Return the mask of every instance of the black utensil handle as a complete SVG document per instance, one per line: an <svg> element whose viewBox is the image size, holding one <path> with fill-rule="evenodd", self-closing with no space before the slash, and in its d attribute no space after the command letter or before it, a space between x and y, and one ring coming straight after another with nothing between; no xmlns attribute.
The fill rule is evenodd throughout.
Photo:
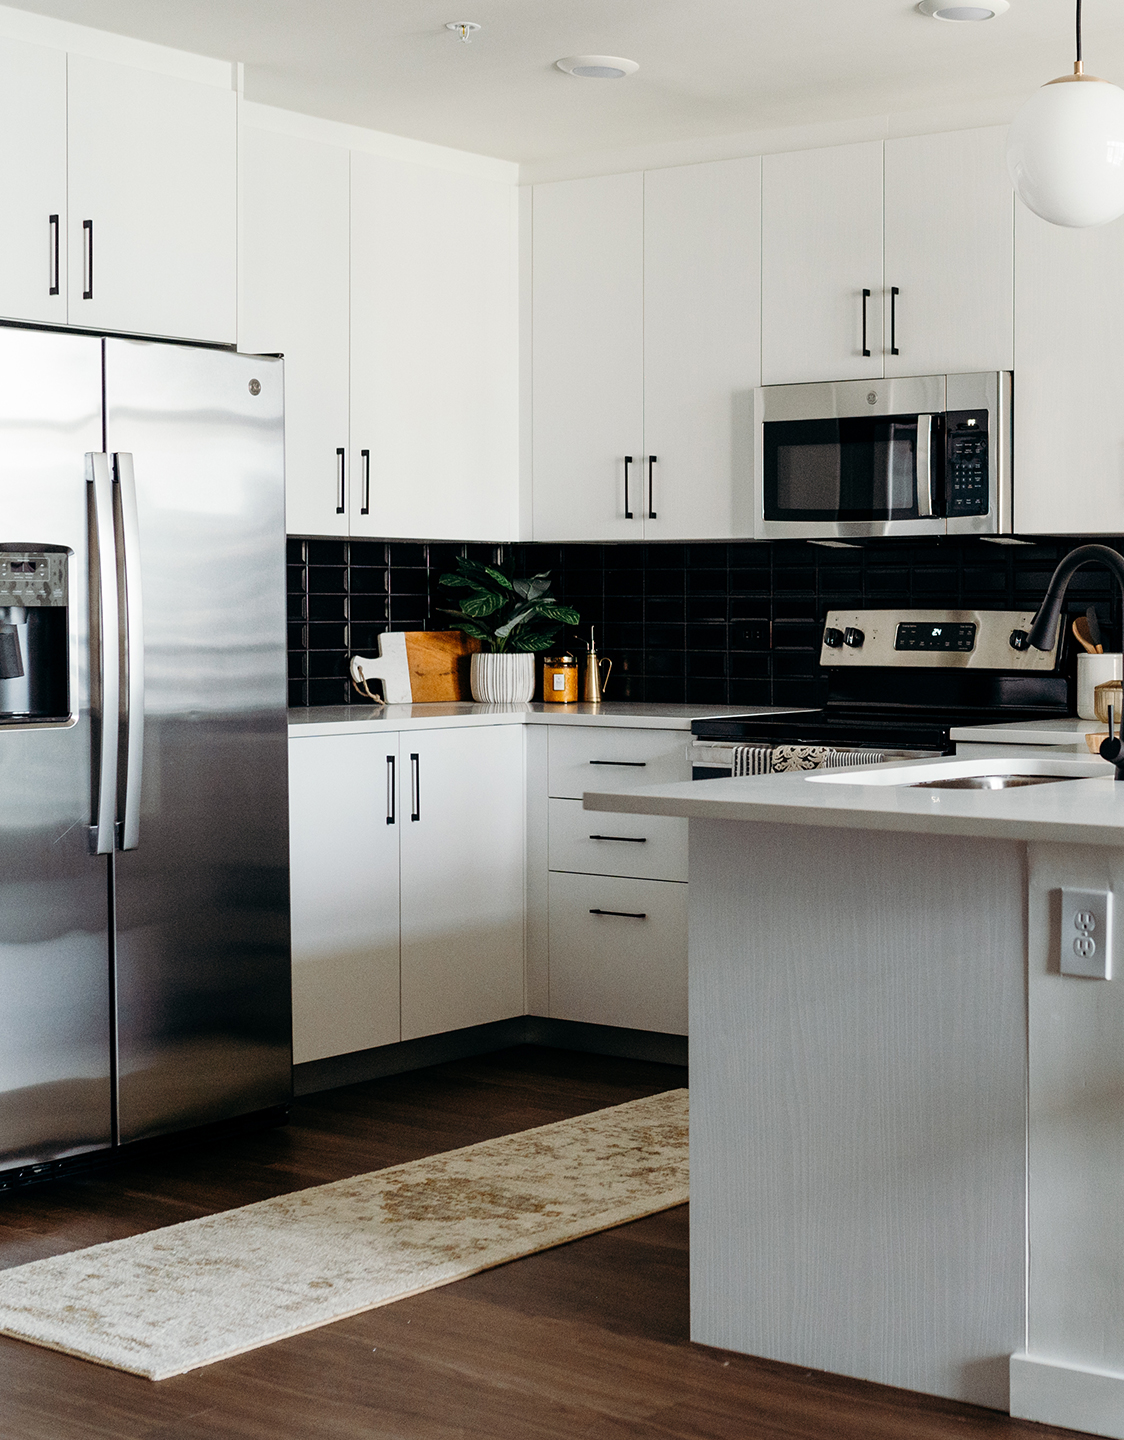
<svg viewBox="0 0 1124 1440"><path fill-rule="evenodd" d="M867 330L867 302L871 295L871 291L865 287L862 291L862 357L870 357L870 351L868 347Z"/></svg>

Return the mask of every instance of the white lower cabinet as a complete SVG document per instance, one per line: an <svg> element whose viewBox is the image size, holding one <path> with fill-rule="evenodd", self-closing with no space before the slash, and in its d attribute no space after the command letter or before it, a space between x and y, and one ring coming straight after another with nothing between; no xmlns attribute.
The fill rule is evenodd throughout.
<svg viewBox="0 0 1124 1440"><path fill-rule="evenodd" d="M687 884L551 872L549 887L550 1006L551 1017L674 1034L687 1033Z"/></svg>
<svg viewBox="0 0 1124 1440"><path fill-rule="evenodd" d="M299 1063L396 1042L400 1037L400 977L399 844L397 827L386 822L393 809L392 777L397 765L397 733L307 737L289 740L290 862L294 1062Z"/></svg>
<svg viewBox="0 0 1124 1440"><path fill-rule="evenodd" d="M523 1014L524 807L522 726L498 726L415 732L294 737L290 741L290 827L294 1061L300 1063Z"/></svg>
<svg viewBox="0 0 1124 1440"><path fill-rule="evenodd" d="M522 725L402 733L400 753L401 783L402 1040L524 1014L523 937L524 786Z"/></svg>

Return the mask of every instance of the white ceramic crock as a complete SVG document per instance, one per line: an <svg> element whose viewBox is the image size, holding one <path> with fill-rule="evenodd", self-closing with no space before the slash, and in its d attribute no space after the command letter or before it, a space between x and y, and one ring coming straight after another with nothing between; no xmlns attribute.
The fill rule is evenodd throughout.
<svg viewBox="0 0 1124 1440"><path fill-rule="evenodd" d="M535 654L528 652L479 652L471 655L470 683L473 700L486 703L517 703L529 701L533 696L535 684Z"/></svg>
<svg viewBox="0 0 1124 1440"><path fill-rule="evenodd" d="M1090 654L1082 651L1077 657L1077 713L1080 718L1088 720L1096 719L1094 696L1095 687L1102 682L1124 678L1124 654Z"/></svg>

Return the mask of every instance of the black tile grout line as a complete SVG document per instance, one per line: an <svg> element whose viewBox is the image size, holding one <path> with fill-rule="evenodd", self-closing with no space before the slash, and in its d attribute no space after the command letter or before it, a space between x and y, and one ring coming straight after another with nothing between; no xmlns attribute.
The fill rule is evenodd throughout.
<svg viewBox="0 0 1124 1440"><path fill-rule="evenodd" d="M580 648L590 624L597 626L599 648L615 661L608 698L712 704L820 704L826 687L818 659L822 623L828 609L890 606L1036 608L1057 560L1083 540L1051 537L1020 546L1000 546L982 539L876 540L834 550L800 541L493 545L289 537L288 549L290 705L366 703L351 688L347 669L351 654L376 653L381 631L447 627L437 582L460 554L512 566L518 575L551 570L557 596L582 614L581 630L559 636L563 648ZM1076 573L1066 597L1070 615L1095 603L1102 625L1121 633L1120 597L1106 571L1093 567ZM1124 539L1101 539L1124 552Z"/></svg>

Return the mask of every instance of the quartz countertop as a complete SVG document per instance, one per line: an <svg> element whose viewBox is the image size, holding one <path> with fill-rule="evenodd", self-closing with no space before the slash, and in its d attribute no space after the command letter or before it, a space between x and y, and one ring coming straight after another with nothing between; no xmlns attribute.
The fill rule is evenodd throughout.
<svg viewBox="0 0 1124 1440"><path fill-rule="evenodd" d="M1021 745L1083 745L1086 733L1107 730L1106 724L1096 720L1086 720L1075 717L1064 717L1057 719L1026 721L1014 721L954 727L950 732L952 740Z"/></svg>
<svg viewBox="0 0 1124 1440"><path fill-rule="evenodd" d="M698 719L798 712L798 707L744 706L605 701L598 705L583 703L562 705L539 702L506 705L465 702L414 704L293 708L288 711L289 732L292 737L328 734L507 724L536 724L598 726L689 731L693 721Z"/></svg>
<svg viewBox="0 0 1124 1440"><path fill-rule="evenodd" d="M856 830L872 830L974 836L1124 847L1124 784L1115 782L1113 768L1096 756L1044 755L1039 748L1010 746L1005 759L1024 758L1027 769L1056 766L1068 774L1092 777L997 791L899 789L890 781L912 779L903 772L955 773L950 766L989 768L989 760L940 759L889 763L844 777L841 771L797 772L757 777L727 778L644 787L624 792L586 792L583 804L587 810L678 816L693 819L792 824Z"/></svg>

